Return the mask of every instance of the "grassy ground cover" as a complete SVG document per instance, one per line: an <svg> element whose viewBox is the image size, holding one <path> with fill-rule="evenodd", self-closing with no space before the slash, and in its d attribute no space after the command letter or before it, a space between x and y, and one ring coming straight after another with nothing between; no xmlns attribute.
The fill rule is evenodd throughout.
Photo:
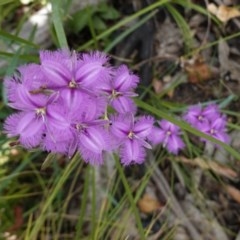
<svg viewBox="0 0 240 240"><path fill-rule="evenodd" d="M140 0L136 1L97 1L51 0L1 0L0 5L0 64L1 88L0 115L1 121L0 150L0 239L44 239L151 239L177 239L201 239L240 240L239 217L240 192L239 188L240 132L240 106L239 102L240 90L239 8L236 1L159 0L155 1ZM13 111L8 105L3 79L7 76L13 74L18 66L32 62L39 63L39 49L50 49L55 50L60 48L81 51L99 50L108 53L113 65L125 64L141 78L140 85L135 102L138 107L138 114L151 114L158 120L165 119L180 127L186 147L176 155L169 153L161 144L148 151L144 164L138 165L121 166L118 155L107 156L103 165L93 166L85 163L77 153L71 160L62 155L43 152L38 149L29 151L16 145L16 139L6 137L3 130L4 121ZM226 144L204 133L181 119L189 106L199 104L204 107L215 103L227 117L227 126L230 142ZM207 140L207 143L199 140L199 137Z"/></svg>

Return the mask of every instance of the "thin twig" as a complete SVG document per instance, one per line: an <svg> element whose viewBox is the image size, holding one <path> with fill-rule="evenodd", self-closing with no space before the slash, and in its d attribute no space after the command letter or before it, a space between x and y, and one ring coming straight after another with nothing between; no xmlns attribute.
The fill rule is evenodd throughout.
<svg viewBox="0 0 240 240"><path fill-rule="evenodd" d="M207 28L203 39L201 44L200 45L200 46L204 46L207 42L208 36L209 38L211 23L211 15L209 11L208 10L207 21ZM209 1L208 0L204 0L206 6L206 10L209 4Z"/></svg>
<svg viewBox="0 0 240 240"><path fill-rule="evenodd" d="M157 60L159 61L157 62L169 60L176 61L177 63L178 59L178 58L172 55L167 54L163 56L154 56L150 58L144 60L136 64L132 67L133 70L137 70L138 69L143 65L150 62Z"/></svg>

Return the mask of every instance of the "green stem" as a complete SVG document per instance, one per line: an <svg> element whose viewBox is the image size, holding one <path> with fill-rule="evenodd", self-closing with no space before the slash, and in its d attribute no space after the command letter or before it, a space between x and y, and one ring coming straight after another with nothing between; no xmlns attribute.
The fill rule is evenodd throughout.
<svg viewBox="0 0 240 240"><path fill-rule="evenodd" d="M47 215L46 213L56 197L59 191L62 187L66 181L69 176L76 167L79 162L79 155L77 154L75 154L69 163L64 171L62 176L60 177L58 182L56 184L55 188L53 188L52 192L48 197L46 200L46 202L43 206L42 210L39 217L37 219L29 236L26 236L26 239L30 239L32 240L37 239L38 232L39 232L44 223L46 219Z"/></svg>
<svg viewBox="0 0 240 240"><path fill-rule="evenodd" d="M84 218L87 206L88 197L90 177L90 167L92 166L88 165L86 169L84 179L84 184L82 196L82 200L79 212L79 216L78 221L76 225L76 232L74 240L78 240L81 239L82 231L84 220Z"/></svg>
<svg viewBox="0 0 240 240"><path fill-rule="evenodd" d="M130 187L125 176L122 166L119 161L119 160L115 155L115 158L116 166L123 184L126 192L126 194L128 198L134 214L135 215L136 223L140 234L139 238L143 240L146 239L145 236L144 231L141 220L138 210L136 206L136 201L135 201Z"/></svg>

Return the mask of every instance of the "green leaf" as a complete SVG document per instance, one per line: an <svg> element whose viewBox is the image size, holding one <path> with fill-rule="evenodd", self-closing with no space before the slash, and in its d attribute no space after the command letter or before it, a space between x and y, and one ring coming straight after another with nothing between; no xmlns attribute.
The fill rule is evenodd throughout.
<svg viewBox="0 0 240 240"><path fill-rule="evenodd" d="M73 14L72 18L69 23L73 31L76 33L80 32L80 31L88 25L88 19L93 16L94 11L89 11L85 8L78 11L74 14Z"/></svg>
<svg viewBox="0 0 240 240"><path fill-rule="evenodd" d="M100 14L103 19L110 20L114 20L119 18L120 17L120 13L113 7L112 6L108 6L105 4L106 6Z"/></svg>
<svg viewBox="0 0 240 240"><path fill-rule="evenodd" d="M39 59L38 58L37 56L25 54L21 54L23 55L19 55L19 59L22 60L29 62L35 62L37 63ZM13 53L11 53L0 51L0 56L3 56L5 58L10 58L14 57L15 54Z"/></svg>
<svg viewBox="0 0 240 240"><path fill-rule="evenodd" d="M57 154L55 153L49 153L47 157L45 159L43 163L42 162L41 170L44 170L50 166L53 162L54 161L56 160Z"/></svg>
<svg viewBox="0 0 240 240"><path fill-rule="evenodd" d="M0 6L3 5L16 1L14 0L1 0L0 2Z"/></svg>
<svg viewBox="0 0 240 240"><path fill-rule="evenodd" d="M107 26L103 20L97 16L94 16L93 19L93 25L95 29L100 31L102 30L106 30L107 28Z"/></svg>
<svg viewBox="0 0 240 240"><path fill-rule="evenodd" d="M19 43L34 47L35 48L39 48L39 46L35 44L34 43L19 37L11 34L2 30L0 30L0 38L1 38L13 41Z"/></svg>

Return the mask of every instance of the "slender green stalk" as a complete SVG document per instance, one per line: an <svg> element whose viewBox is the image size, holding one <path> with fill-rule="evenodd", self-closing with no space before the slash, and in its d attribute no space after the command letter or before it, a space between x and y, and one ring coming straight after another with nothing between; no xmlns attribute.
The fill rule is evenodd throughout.
<svg viewBox="0 0 240 240"><path fill-rule="evenodd" d="M107 227L109 223L105 224L109 219L108 214L109 216L110 203L111 201L114 202L112 195L114 195L111 191L111 186L113 183L113 181L115 186L115 183L118 187L118 183L119 181L114 182L113 180L112 182L114 175L115 177L115 172L112 177L108 178L108 183L105 191L108 198L103 198L102 201L98 216L98 221L94 232L94 236L93 239L99 239L100 235L105 233ZM110 198L111 198L111 200L107 199Z"/></svg>
<svg viewBox="0 0 240 240"><path fill-rule="evenodd" d="M12 41L17 43L26 45L30 47L37 48L38 48L40 47L36 44L35 44L32 42L17 36L16 36L4 31L5 30L0 30L0 38L6 39L10 42Z"/></svg>
<svg viewBox="0 0 240 240"><path fill-rule="evenodd" d="M55 240L57 240L61 237L59 237L60 233L64 218L62 217L66 211L70 201L72 198L74 193L74 189L76 186L77 181L80 174L82 170L83 166L83 162L80 163L82 164L79 164L78 168L75 174L75 171L74 174L74 178L69 189L67 197L64 201L64 203L60 210L59 208L58 216L59 221L58 225L57 230L54 237Z"/></svg>
<svg viewBox="0 0 240 240"><path fill-rule="evenodd" d="M27 166L29 162L30 161L35 158L39 155L39 152L34 154L27 153L24 158L21 164L13 171L11 175L7 176L6 179L0 179L0 195L1 193L8 185L9 184L10 184L13 178L17 176L16 175L20 174Z"/></svg>
<svg viewBox="0 0 240 240"><path fill-rule="evenodd" d="M235 124L229 123L227 123L228 127L231 127L229 128L240 130L240 126Z"/></svg>
<svg viewBox="0 0 240 240"><path fill-rule="evenodd" d="M59 191L62 187L69 176L75 168L79 162L79 158L78 154L75 154L74 156L67 166L67 167L64 171L62 176L59 179L56 185L51 192L46 200L46 201L42 208L40 215L34 224L33 228L29 236L26 236L26 239L30 239L32 240L37 239L38 232L40 231L43 224L46 219L46 214L57 195Z"/></svg>
<svg viewBox="0 0 240 240"><path fill-rule="evenodd" d="M94 41L94 46L97 50L98 48L98 41L96 37L96 32L95 30L93 21L91 12L89 12L93 10L91 8L87 8L88 14L88 24L90 32L91 32L92 38Z"/></svg>
<svg viewBox="0 0 240 240"><path fill-rule="evenodd" d="M91 225L92 223L91 230L91 239L94 239L94 234L96 230L96 220L97 222L96 213L96 194L95 177L95 170L92 166L91 171L91 192L92 190L91 199L91 204L92 202L91 206L92 210L91 208Z"/></svg>
<svg viewBox="0 0 240 240"><path fill-rule="evenodd" d="M167 9L171 14L175 20L176 23L179 27L181 29L184 42L185 48L185 52L188 53L191 48L192 50L193 44L193 40L191 30L188 24L184 18L179 12L179 11L174 8L172 4L166 4L166 7Z"/></svg>
<svg viewBox="0 0 240 240"><path fill-rule="evenodd" d="M32 62L38 62L38 57L32 55L22 54L20 56L19 54L19 59L22 60ZM0 56L3 56L4 58L8 57L6 58L10 58L14 57L15 53L11 53L2 51L0 51Z"/></svg>
<svg viewBox="0 0 240 240"><path fill-rule="evenodd" d="M64 49L68 49L68 45L64 29L60 12L60 7L61 1L57 0L52 0L52 17L54 28L56 32L57 39L60 47Z"/></svg>
<svg viewBox="0 0 240 240"><path fill-rule="evenodd" d="M28 222L26 231L24 235L27 236L30 234L31 227L33 223L33 214L30 214L29 219L28 217ZM27 240L26 237L25 239ZM22 237L21 239L23 239Z"/></svg>
<svg viewBox="0 0 240 240"><path fill-rule="evenodd" d="M219 38L215 41L210 42L197 48L197 51L200 52L204 50L219 44L219 41L226 41L230 40L234 38L236 38L240 36L240 32L238 30L238 32L228 36L224 37L223 36L220 40ZM195 51L196 53L196 49L194 50L189 52L188 54L184 55L185 58L186 56L186 58L193 55L194 53Z"/></svg>
<svg viewBox="0 0 240 240"><path fill-rule="evenodd" d="M141 220L139 213L139 212L136 206L136 202L133 197L131 189L128 183L124 173L123 170L122 166L119 161L119 160L115 155L115 161L117 169L119 173L121 179L123 183L126 193L127 196L134 214L135 216L136 221L140 236L139 235L140 239L144 240L145 238L144 230L142 225Z"/></svg>
<svg viewBox="0 0 240 240"><path fill-rule="evenodd" d="M90 177L89 175L90 169L91 166L89 165L86 170L85 172L83 193L82 194L82 200L80 208L78 221L76 225L76 231L74 240L78 240L81 239L82 231L84 220L85 213L87 205L88 197Z"/></svg>

